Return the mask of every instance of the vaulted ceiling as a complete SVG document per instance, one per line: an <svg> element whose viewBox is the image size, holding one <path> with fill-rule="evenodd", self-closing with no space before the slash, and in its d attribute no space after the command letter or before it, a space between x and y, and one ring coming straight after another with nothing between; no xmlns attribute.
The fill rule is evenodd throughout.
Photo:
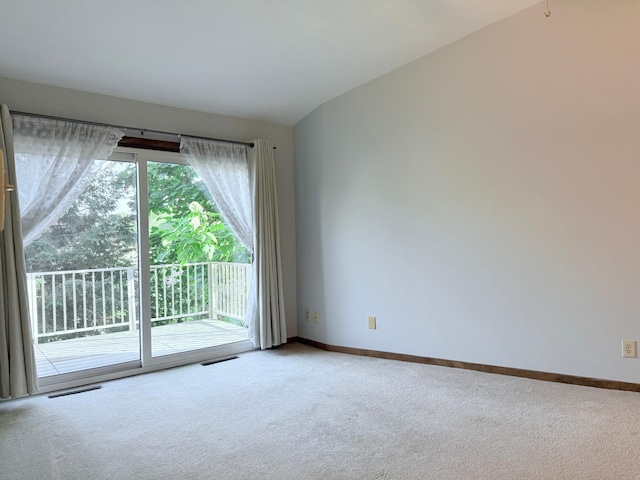
<svg viewBox="0 0 640 480"><path fill-rule="evenodd" d="M400 66L534 4L540 0L126 0L93 1L73 0L4 0L0 8L0 76L16 79L202 111L293 125L322 103Z"/></svg>

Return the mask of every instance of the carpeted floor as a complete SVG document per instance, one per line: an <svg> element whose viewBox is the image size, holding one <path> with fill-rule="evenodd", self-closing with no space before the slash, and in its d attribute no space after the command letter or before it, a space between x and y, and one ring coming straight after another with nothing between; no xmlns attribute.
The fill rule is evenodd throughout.
<svg viewBox="0 0 640 480"><path fill-rule="evenodd" d="M640 476L640 394L550 383L461 370L330 353L294 343L276 350L243 354L237 359L208 366L194 365L103 383L103 389L52 399L42 396L0 404L0 478L5 480L58 479L414 479L560 479L637 480Z"/></svg>

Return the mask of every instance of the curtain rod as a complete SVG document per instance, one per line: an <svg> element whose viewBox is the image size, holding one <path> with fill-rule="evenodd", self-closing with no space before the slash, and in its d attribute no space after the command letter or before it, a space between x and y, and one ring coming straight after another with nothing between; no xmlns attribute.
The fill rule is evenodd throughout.
<svg viewBox="0 0 640 480"><path fill-rule="evenodd" d="M97 122L72 119L47 115L37 114L27 112L11 111L12 114L33 117L38 117L42 118L72 122L89 125L116 128L118 129L139 132L143 135L146 133L170 136L179 138L183 136L199 139L215 141L232 144L244 145L252 148L254 147L254 143L207 137L189 135L156 130L152 130L130 127L117 125L113 125Z"/></svg>

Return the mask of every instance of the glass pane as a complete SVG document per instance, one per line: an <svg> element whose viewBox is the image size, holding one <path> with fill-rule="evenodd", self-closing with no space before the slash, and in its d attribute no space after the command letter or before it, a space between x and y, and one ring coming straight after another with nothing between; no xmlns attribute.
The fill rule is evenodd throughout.
<svg viewBox="0 0 640 480"><path fill-rule="evenodd" d="M87 179L86 188L66 212L38 238L25 247L30 310L39 378L116 364L140 359L137 298L138 252L137 247L136 164L112 161L96 161ZM18 178L18 184L28 186L31 177Z"/></svg>
<svg viewBox="0 0 640 480"><path fill-rule="evenodd" d="M244 320L251 272L250 255L224 223L201 180L191 166L175 164L149 162L148 167L151 284L151 316L152 356L159 356L220 345L247 339L247 330Z"/></svg>

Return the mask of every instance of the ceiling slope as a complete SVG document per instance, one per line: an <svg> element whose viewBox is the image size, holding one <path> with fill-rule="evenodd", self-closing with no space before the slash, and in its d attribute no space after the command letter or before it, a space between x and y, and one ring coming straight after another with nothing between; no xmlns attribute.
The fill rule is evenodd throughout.
<svg viewBox="0 0 640 480"><path fill-rule="evenodd" d="M413 60L538 2L531 0L198 0L111 0L107 2L72 0L4 0L2 4L2 27L0 31L0 76L4 77L207 112L231 115L289 125L293 125L322 103Z"/></svg>

